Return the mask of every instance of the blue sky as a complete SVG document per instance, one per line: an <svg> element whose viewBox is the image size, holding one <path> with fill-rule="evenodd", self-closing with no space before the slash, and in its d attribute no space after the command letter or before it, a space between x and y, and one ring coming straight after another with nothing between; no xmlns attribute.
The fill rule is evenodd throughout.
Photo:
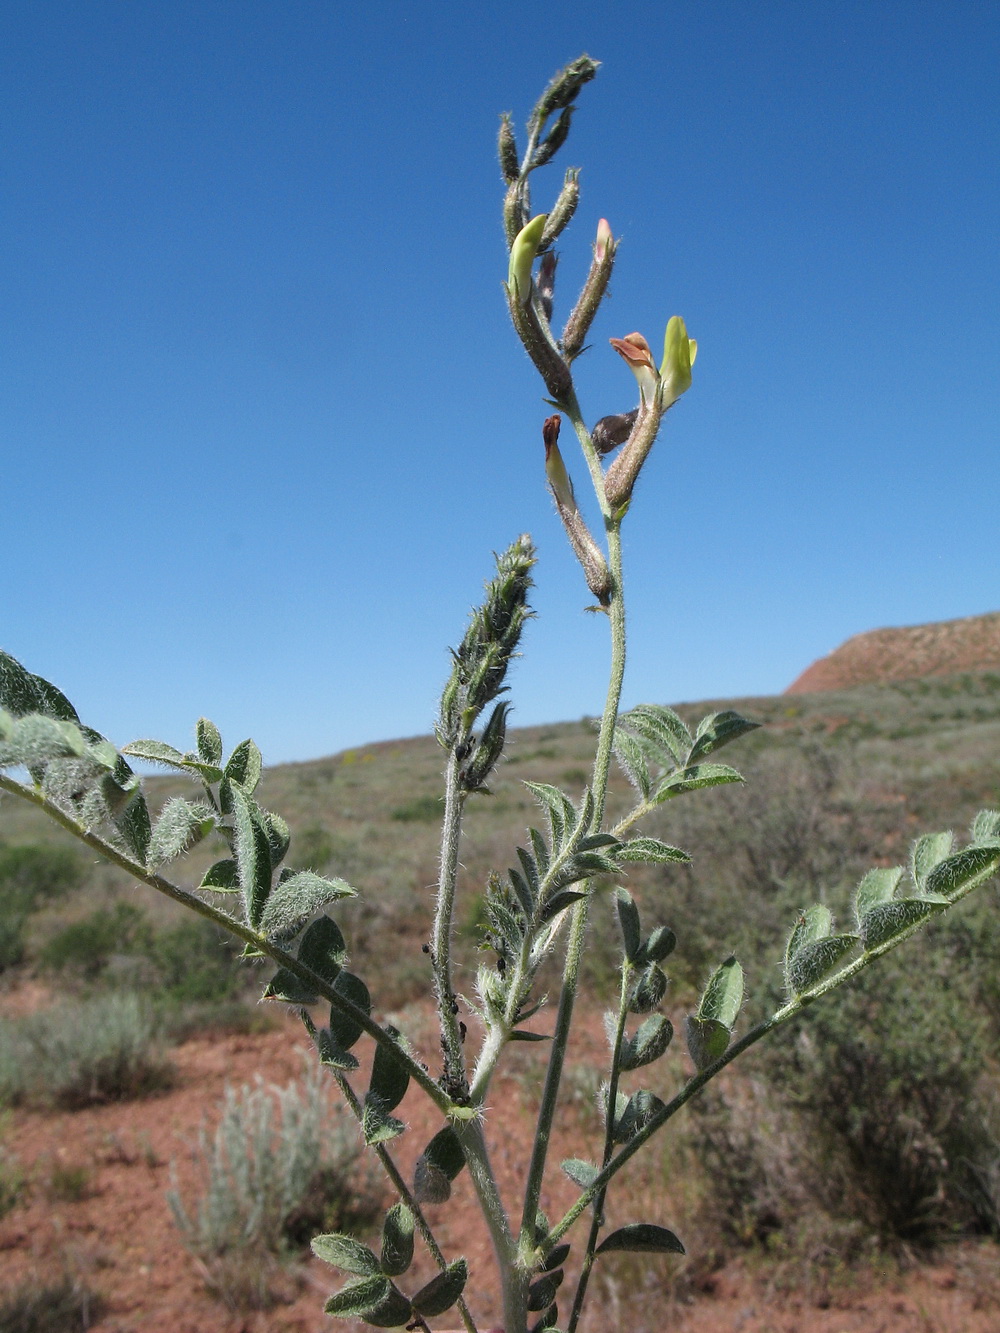
<svg viewBox="0 0 1000 1333"><path fill-rule="evenodd" d="M539 210L555 196L565 165L581 166L582 205L563 241L556 314L567 311L602 214L622 238L613 288L577 374L589 418L633 406L634 382L606 341L638 328L656 345L668 315L681 313L701 345L693 388L670 415L625 524L632 634L625 704L779 692L812 660L864 629L975 614L999 608L996 550L1000 9L989 3L656 3L441 4L166 0L158 5L9 0L0 17L3 206L0 230L4 559L0 568L0 644L70 693L85 718L120 743L149 734L186 747L197 715L213 716L231 744L252 733L270 761L308 758L367 741L428 731L454 644L496 550L527 529L539 543L537 610L514 681L515 723L568 719L600 711L608 646L544 490L541 385L510 330L500 285L506 271L494 144L498 112L511 109L520 127L549 75L584 50L604 63L585 91L561 164L535 176Z"/></svg>

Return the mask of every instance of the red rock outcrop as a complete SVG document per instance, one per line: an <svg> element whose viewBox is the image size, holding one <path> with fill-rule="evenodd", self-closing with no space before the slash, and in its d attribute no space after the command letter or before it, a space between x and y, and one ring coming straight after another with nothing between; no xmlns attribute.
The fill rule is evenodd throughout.
<svg viewBox="0 0 1000 1333"><path fill-rule="evenodd" d="M978 616L906 627L878 629L853 636L827 656L814 662L785 690L786 695L842 689L862 684L943 675L966 671L1000 670L1000 611Z"/></svg>

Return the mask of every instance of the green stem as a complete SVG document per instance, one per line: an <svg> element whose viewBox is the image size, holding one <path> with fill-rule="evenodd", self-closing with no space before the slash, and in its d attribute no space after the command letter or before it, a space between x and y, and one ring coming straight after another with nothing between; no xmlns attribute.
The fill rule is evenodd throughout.
<svg viewBox="0 0 1000 1333"><path fill-rule="evenodd" d="M651 1118L605 1166L539 1246L539 1252L554 1245L640 1148L705 1085L742 1053L776 1028L796 1017L806 1008L860 973L877 959L900 945L927 924L926 919L912 925L870 951L866 951L838 972L802 994L796 996L730 1046L722 1056L704 1069L696 1073L673 1099ZM953 905L978 886L980 882L972 882L954 895L949 905Z"/></svg>
<svg viewBox="0 0 1000 1333"><path fill-rule="evenodd" d="M418 1203L395 1164L384 1144L372 1145L380 1163L402 1202L407 1206L414 1217L417 1228L429 1252L442 1271L447 1268L447 1261ZM363 1106L342 1071L334 1069L334 1075L340 1092L360 1124L363 1118ZM460 1298L458 1308L468 1333L479 1333L464 1298ZM301 1017L311 1037L315 1040L316 1028L307 1012L302 1010Z"/></svg>
<svg viewBox="0 0 1000 1333"><path fill-rule="evenodd" d="M616 1103L621 1070L621 1054L628 1011L628 988L631 978L632 968L627 958L623 958L619 1008L612 1053L611 1070L605 1116L605 1140L602 1158L602 1170L614 1155L614 1135ZM604 1219L603 1214L606 1192L605 1188L594 1197L593 1215L582 1267L566 1333L575 1333L584 1304L590 1275L596 1255L596 1247Z"/></svg>
<svg viewBox="0 0 1000 1333"><path fill-rule="evenodd" d="M457 1000L452 986L451 969L451 944L464 796L460 786L458 760L453 750L449 755L446 777L445 808L442 829L439 878L433 934L432 957L437 995L439 1023L444 1059L445 1086L451 1096L464 1099L468 1091L463 1050L457 1012Z"/></svg>
<svg viewBox="0 0 1000 1333"><path fill-rule="evenodd" d="M590 896L590 892L574 906L573 911L551 1053L540 1105L525 1191L521 1231L522 1256L529 1248L534 1250L534 1228L571 1026L584 947ZM610 570L612 578L611 599L608 609L611 625L611 667L608 691L596 749L592 787L595 803L591 831L597 831L603 822L615 724L617 719L625 666L626 642L622 571L622 553L619 523L606 514ZM582 443L585 438L595 459L596 455L573 396L572 403L574 424ZM607 508L601 480L599 495L603 510Z"/></svg>
<svg viewBox="0 0 1000 1333"><path fill-rule="evenodd" d="M134 878L216 924L262 953L306 983L312 991L343 1013L348 1015L377 1043L385 1048L397 1063L404 1064L409 1074L445 1115L452 1117L462 1112L430 1076L370 1015L337 992L330 983L292 955L238 920L184 888L149 870L85 827L36 788L30 788L0 773L0 790L6 790L36 806L78 839Z"/></svg>

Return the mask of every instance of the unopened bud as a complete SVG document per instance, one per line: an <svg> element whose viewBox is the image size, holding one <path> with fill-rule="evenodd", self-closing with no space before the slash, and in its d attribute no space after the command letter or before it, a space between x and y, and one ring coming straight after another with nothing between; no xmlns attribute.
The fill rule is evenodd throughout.
<svg viewBox="0 0 1000 1333"><path fill-rule="evenodd" d="M543 120L555 110L568 106L574 101L581 87L595 76L599 64L584 54L555 75L545 90L536 106L533 116Z"/></svg>
<svg viewBox="0 0 1000 1333"><path fill-rule="evenodd" d="M558 237L570 222L578 205L580 194L578 179L579 171L571 167L566 174L563 186L546 222L540 246L543 251Z"/></svg>
<svg viewBox="0 0 1000 1333"><path fill-rule="evenodd" d="M545 467L547 479L558 505L576 513L577 508L572 483L564 464L557 442L561 425L561 418L558 414L545 419L542 430L545 450Z"/></svg>
<svg viewBox="0 0 1000 1333"><path fill-rule="evenodd" d="M663 410L669 408L692 384L692 369L697 353L697 342L688 337L684 320L678 316L672 316L668 322L665 335L663 360L660 369L660 399Z"/></svg>
<svg viewBox="0 0 1000 1333"><path fill-rule="evenodd" d="M531 164L533 168L544 166L551 160L567 140L574 108L568 105L561 112L557 120L545 138L540 144L533 155Z"/></svg>
<svg viewBox="0 0 1000 1333"><path fill-rule="evenodd" d="M544 253L540 259L535 286L539 302L546 320L550 322L552 317L554 294L554 286L558 257L555 251L549 250Z"/></svg>
<svg viewBox="0 0 1000 1333"><path fill-rule="evenodd" d="M562 418L555 414L543 423L546 474L556 507L573 550L583 569L588 587L603 607L609 604L611 580L609 568L602 552L578 510L571 481L564 465L557 443Z"/></svg>
<svg viewBox="0 0 1000 1333"><path fill-rule="evenodd" d="M529 302L531 291L531 273L533 264L547 219L547 214L540 214L533 218L520 230L511 247L508 280L508 287L514 300L524 305Z"/></svg>
<svg viewBox="0 0 1000 1333"><path fill-rule="evenodd" d="M602 263L608 246L613 240L610 225L606 219L602 218L599 221L595 246L595 257L598 263Z"/></svg>
<svg viewBox="0 0 1000 1333"><path fill-rule="evenodd" d="M585 339L599 307L606 293L614 262L617 247L606 221L602 219L594 249L594 257L584 287L564 328L561 343L566 360L571 360L582 352Z"/></svg>
<svg viewBox="0 0 1000 1333"><path fill-rule="evenodd" d="M501 116L501 122L498 139L498 153L502 172L505 183L512 184L518 180L520 173L520 166L517 148L511 118L507 112Z"/></svg>
<svg viewBox="0 0 1000 1333"><path fill-rule="evenodd" d="M639 409L634 409L630 412L605 416L598 421L591 432L591 438L597 452L603 456L626 442L635 424Z"/></svg>
<svg viewBox="0 0 1000 1333"><path fill-rule="evenodd" d="M639 385L642 403L653 404L660 376L653 361L649 344L640 333L632 333L621 339L611 339L610 343L626 362L632 371Z"/></svg>

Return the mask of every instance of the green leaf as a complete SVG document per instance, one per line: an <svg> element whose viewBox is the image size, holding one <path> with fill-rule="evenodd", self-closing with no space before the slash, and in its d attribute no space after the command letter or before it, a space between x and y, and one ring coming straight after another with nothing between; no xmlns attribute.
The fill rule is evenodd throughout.
<svg viewBox="0 0 1000 1333"><path fill-rule="evenodd" d="M539 1033L523 1029L516 1029L510 1032L509 1037L509 1041L534 1042L538 1042L550 1040L551 1038L550 1034Z"/></svg>
<svg viewBox="0 0 1000 1333"><path fill-rule="evenodd" d="M970 831L972 840L977 843L989 841L1000 837L1000 811L987 809L979 812L974 819Z"/></svg>
<svg viewBox="0 0 1000 1333"><path fill-rule="evenodd" d="M79 724L80 719L73 705L56 687L44 679L27 671L22 664L6 652L0 651L0 705L16 718L35 713Z"/></svg>
<svg viewBox="0 0 1000 1333"><path fill-rule="evenodd" d="M675 1234L664 1228L649 1223L635 1223L620 1228L604 1239L597 1248L596 1254L617 1251L648 1253L654 1252L684 1254L686 1249Z"/></svg>
<svg viewBox="0 0 1000 1333"><path fill-rule="evenodd" d="M273 870L269 842L257 805L237 782L228 782L224 784L232 814L234 830L233 845L247 921L253 928L257 929L270 891Z"/></svg>
<svg viewBox="0 0 1000 1333"><path fill-rule="evenodd" d="M425 1317L434 1317L442 1314L454 1305L462 1294L467 1281L468 1273L466 1261L461 1258L449 1264L446 1269L435 1276L411 1298L412 1308Z"/></svg>
<svg viewBox="0 0 1000 1333"><path fill-rule="evenodd" d="M411 1265L414 1253L414 1240L415 1220L413 1214L405 1203L398 1203L389 1210L383 1223L381 1265L382 1272L389 1276L398 1276L406 1272Z"/></svg>
<svg viewBox="0 0 1000 1333"><path fill-rule="evenodd" d="M654 1094L646 1090L639 1090L630 1097L615 1126L615 1142L625 1144L636 1134L646 1127L656 1114L664 1108L664 1103Z"/></svg>
<svg viewBox="0 0 1000 1333"><path fill-rule="evenodd" d="M362 1114L362 1131L365 1143L369 1146L390 1141L405 1132L406 1126L401 1120L392 1116L377 1095L370 1092L365 1097Z"/></svg>
<svg viewBox="0 0 1000 1333"><path fill-rule="evenodd" d="M629 1012L637 1014L650 1013L662 1002L667 986L667 977L658 965L650 963L641 972L629 996Z"/></svg>
<svg viewBox="0 0 1000 1333"><path fill-rule="evenodd" d="M696 1016L687 1016L685 1020L685 1035L687 1047L692 1060L698 1070L706 1069L724 1054L729 1044L730 1030L725 1024L713 1019L702 1019Z"/></svg>
<svg viewBox="0 0 1000 1333"><path fill-rule="evenodd" d="M329 1025L329 1031L335 1046L345 1052L350 1050L360 1037L364 1029L351 1015L331 1006ZM362 979L342 969L336 976L333 985L335 991L367 1015L371 1012L371 1001L368 989Z"/></svg>
<svg viewBox="0 0 1000 1333"><path fill-rule="evenodd" d="M416 1162L414 1177L414 1193L418 1202L438 1203L446 1201L451 1195L450 1183L460 1172L465 1164L465 1158L458 1135L453 1128L448 1125L435 1135Z"/></svg>
<svg viewBox="0 0 1000 1333"><path fill-rule="evenodd" d="M223 745L221 735L217 727L209 719L201 717L196 724L196 739L199 755L206 764L217 766L221 764L223 753Z"/></svg>
<svg viewBox="0 0 1000 1333"><path fill-rule="evenodd" d="M925 881L931 870L951 853L954 841L953 835L949 830L938 833L924 835L915 842L911 854L911 874L919 890L923 891Z"/></svg>
<svg viewBox="0 0 1000 1333"><path fill-rule="evenodd" d="M632 963L638 955L641 945L641 926L639 912L630 894L623 887L617 887L614 892L615 905L622 933L625 958Z"/></svg>
<svg viewBox="0 0 1000 1333"><path fill-rule="evenodd" d="M560 1269L540 1277L529 1286L527 1307L530 1313L545 1310L554 1302L559 1288L564 1278L564 1274Z"/></svg>
<svg viewBox="0 0 1000 1333"><path fill-rule="evenodd" d="M621 862L658 864L682 862L689 862L691 858L687 853L652 837L636 837L623 844L616 854L616 859Z"/></svg>
<svg viewBox="0 0 1000 1333"><path fill-rule="evenodd" d="M216 825L216 814L207 804L190 802L178 797L173 797L166 802L152 829L147 852L147 863L151 866L157 866L174 859L194 844L203 839Z"/></svg>
<svg viewBox="0 0 1000 1333"><path fill-rule="evenodd" d="M642 947L637 961L652 963L661 962L672 953L676 945L676 936L669 927L661 926L653 930Z"/></svg>
<svg viewBox="0 0 1000 1333"><path fill-rule="evenodd" d="M647 754L665 770L684 763L694 740L685 723L671 708L658 705L639 705L620 717L619 726L639 737Z"/></svg>
<svg viewBox="0 0 1000 1333"><path fill-rule="evenodd" d="M278 884L268 899L260 920L259 930L270 939L288 939L293 937L314 914L329 903L348 896L356 896L356 891L342 879L328 879L309 871L300 871Z"/></svg>
<svg viewBox="0 0 1000 1333"><path fill-rule="evenodd" d="M567 1242L556 1246L548 1253L542 1266L543 1271L550 1271L561 1267L570 1253L571 1247Z"/></svg>
<svg viewBox="0 0 1000 1333"><path fill-rule="evenodd" d="M903 898L880 904L871 909L862 920L860 927L863 945L866 951L871 951L942 910L942 905L923 898Z"/></svg>
<svg viewBox="0 0 1000 1333"><path fill-rule="evenodd" d="M744 985L742 968L734 956L730 956L716 971L710 979L702 996L698 1011L698 1019L720 1022L728 1029L732 1028L742 1004Z"/></svg>
<svg viewBox="0 0 1000 1333"><path fill-rule="evenodd" d="M408 1070L399 1056L382 1045L378 1045L374 1057L369 1092L377 1097L386 1111L392 1111L402 1100L407 1090L410 1077ZM401 1034L396 1028L389 1024L385 1024L384 1030L397 1042Z"/></svg>
<svg viewBox="0 0 1000 1333"><path fill-rule="evenodd" d="M320 1063L327 1066L345 1071L353 1071L359 1067L359 1061L354 1055L338 1046L333 1039L328 1028L321 1028L317 1034L317 1049ZM295 997L281 994L276 998L291 999ZM278 978L271 984L277 987Z"/></svg>
<svg viewBox="0 0 1000 1333"><path fill-rule="evenodd" d="M725 710L707 716L700 721L696 731L692 748L687 763L693 763L752 730L756 729L762 724L748 720L732 710Z"/></svg>
<svg viewBox="0 0 1000 1333"><path fill-rule="evenodd" d="M312 1251L318 1258L344 1272L367 1277L376 1275L380 1273L379 1261L371 1249L350 1236L340 1233L316 1235L311 1242Z"/></svg>
<svg viewBox="0 0 1000 1333"><path fill-rule="evenodd" d="M652 799L657 804L674 797L695 790L730 783L743 782L742 775L729 766L718 764L696 764L671 774L655 789Z"/></svg>
<svg viewBox="0 0 1000 1333"><path fill-rule="evenodd" d="M561 1161L561 1168L573 1183L582 1189L587 1189L599 1173L599 1168L593 1164L582 1159L572 1158Z"/></svg>
<svg viewBox="0 0 1000 1333"><path fill-rule="evenodd" d="M217 766L206 763L195 757L186 755L184 765L185 771L196 773L201 777L204 783L209 784L221 782L224 778L224 771Z"/></svg>
<svg viewBox="0 0 1000 1333"><path fill-rule="evenodd" d="M213 864L206 872L199 887L203 889L210 889L215 892L230 893L239 892L239 884L236 861L231 859L224 859Z"/></svg>
<svg viewBox="0 0 1000 1333"><path fill-rule="evenodd" d="M87 743L79 727L71 722L36 713L20 717L9 727L6 741L0 745L0 766L5 767L24 764L30 769L37 765L43 766L52 760L67 758L82 758L87 752Z"/></svg>
<svg viewBox="0 0 1000 1333"><path fill-rule="evenodd" d="M859 936L854 934L839 934L812 941L803 945L786 963L786 985L791 994L798 995L810 989L831 974L859 942Z"/></svg>
<svg viewBox="0 0 1000 1333"><path fill-rule="evenodd" d="M673 1034L672 1024L662 1014L653 1014L641 1024L637 1031L624 1045L621 1052L620 1067L622 1071L631 1071L652 1063L663 1055L672 1040Z"/></svg>
<svg viewBox="0 0 1000 1333"><path fill-rule="evenodd" d="M281 816L271 812L261 810L262 822L268 837L272 866L277 867L285 856L290 842L290 831L286 822Z"/></svg>
<svg viewBox="0 0 1000 1333"><path fill-rule="evenodd" d="M785 955L786 973L792 958L806 945L829 935L832 930L832 915L828 907L822 904L816 904L801 912L791 932L787 943Z"/></svg>
<svg viewBox="0 0 1000 1333"><path fill-rule="evenodd" d="M857 887L854 906L856 920L859 925L867 913L874 907L893 898L903 873L901 866L893 868L875 868L866 873Z"/></svg>
<svg viewBox="0 0 1000 1333"><path fill-rule="evenodd" d="M393 1285L388 1295L379 1305L365 1313L364 1319L367 1324L381 1328L400 1328L409 1323L413 1316L411 1302Z"/></svg>
<svg viewBox="0 0 1000 1333"><path fill-rule="evenodd" d="M140 790L115 819L115 823L131 851L142 865L146 865L151 836L151 824L148 807L144 796Z"/></svg>
<svg viewBox="0 0 1000 1333"><path fill-rule="evenodd" d="M315 1004L318 998L314 990L295 974L280 966L264 989L263 998L276 1000L301 1006ZM357 1062L353 1061L348 1067L352 1068L356 1067ZM324 1059L323 1063L333 1063Z"/></svg>
<svg viewBox="0 0 1000 1333"><path fill-rule="evenodd" d="M547 902L540 915L539 922L543 925L555 919L561 912L586 896L584 892L569 890L563 890L553 895Z"/></svg>
<svg viewBox="0 0 1000 1333"><path fill-rule="evenodd" d="M179 751L166 743L150 739L139 739L123 747L122 753L143 760L183 769L186 765L185 756Z"/></svg>
<svg viewBox="0 0 1000 1333"><path fill-rule="evenodd" d="M626 776L644 800L648 798L651 790L652 781L645 753L637 740L619 726L614 733L613 749L615 757Z"/></svg>
<svg viewBox="0 0 1000 1333"><path fill-rule="evenodd" d="M1000 867L1000 841L971 846L938 862L927 875L924 884L924 894L930 898L937 894L952 902L960 892L992 877Z"/></svg>
<svg viewBox="0 0 1000 1333"><path fill-rule="evenodd" d="M262 759L259 749L252 740L247 739L234 749L224 769L225 776L233 782L238 783L248 794L252 794L259 782L262 772Z"/></svg>
<svg viewBox="0 0 1000 1333"><path fill-rule="evenodd" d="M380 1305L389 1295L392 1289L391 1284L388 1279L380 1275L375 1275L350 1284L329 1298L324 1307L326 1314L342 1318L352 1318L363 1317Z"/></svg>

